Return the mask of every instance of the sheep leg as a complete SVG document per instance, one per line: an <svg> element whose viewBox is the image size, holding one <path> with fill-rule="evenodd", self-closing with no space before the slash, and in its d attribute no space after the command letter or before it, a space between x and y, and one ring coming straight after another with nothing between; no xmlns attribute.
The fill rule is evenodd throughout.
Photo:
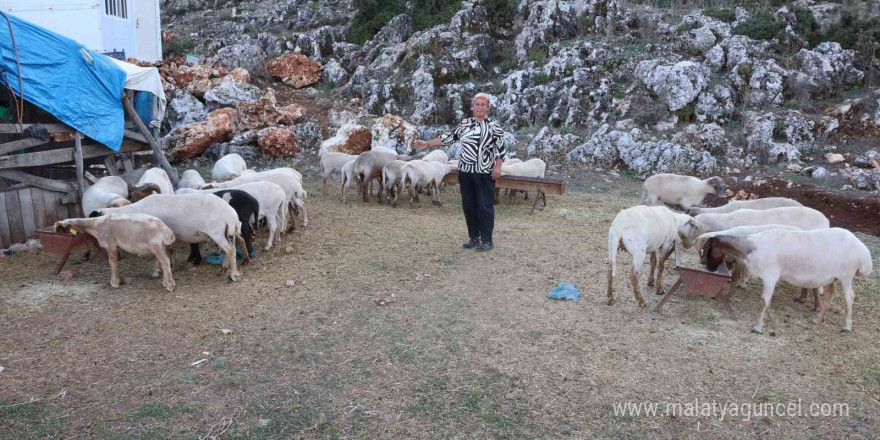
<svg viewBox="0 0 880 440"><path fill-rule="evenodd" d="M110 285L115 288L119 288L123 281L119 274L118 263L119 257L118 248L114 245L109 245L107 251L108 249L108 260L111 270L111 274Z"/></svg>
<svg viewBox="0 0 880 440"><path fill-rule="evenodd" d="M854 294L852 286L852 278L848 279L842 279L841 282L844 293L844 297L846 304L846 314L844 322L840 331L849 332L852 330L852 318Z"/></svg>
<svg viewBox="0 0 880 440"><path fill-rule="evenodd" d="M672 246L667 252L663 252L661 248L659 263L657 269L657 276L655 284L656 288L656 295L665 295L663 279L665 264L670 256L673 249Z"/></svg>
<svg viewBox="0 0 880 440"><path fill-rule="evenodd" d="M202 259L200 252L200 243L190 243L190 255L187 261L191 261L194 267L198 267L201 263ZM158 272L156 275L158 276Z"/></svg>
<svg viewBox="0 0 880 440"><path fill-rule="evenodd" d="M243 257L243 261L242 265L248 265L250 261L249 251L249 247L246 240L240 235L236 234L234 239L236 243L242 249Z"/></svg>
<svg viewBox="0 0 880 440"><path fill-rule="evenodd" d="M834 282L824 286L824 291L817 315L811 320L815 324L819 324L824 322L825 315L831 303L834 292Z"/></svg>
<svg viewBox="0 0 880 440"><path fill-rule="evenodd" d="M263 250L267 251L271 249L274 243L274 241L278 232L278 217L277 219L278 213L266 216L267 224L269 228L269 233L267 243ZM276 238L278 238L280 242L280 236Z"/></svg>
<svg viewBox="0 0 880 440"><path fill-rule="evenodd" d="M762 297L764 301L764 307L763 307L757 323L752 327L752 332L755 333L761 334L765 325L767 316L769 318L769 308L775 288L777 280L776 278L766 278L763 283L763 290Z"/></svg>
<svg viewBox="0 0 880 440"><path fill-rule="evenodd" d="M223 266L228 269L228 276L229 282L236 282L240 274L237 268L237 264L235 252L235 237L227 237L224 235L219 235L216 234L212 236L208 235L218 246L225 255Z"/></svg>
<svg viewBox="0 0 880 440"><path fill-rule="evenodd" d="M409 193L410 199L409 204L411 209L415 208L414 207L414 197L415 199L414 190L414 184L411 184L408 190L408 195Z"/></svg>
<svg viewBox="0 0 880 440"><path fill-rule="evenodd" d="M308 224L308 220L307 211L303 203L300 199L296 198L292 200L296 208L302 212L302 226L306 228Z"/></svg>
<svg viewBox="0 0 880 440"><path fill-rule="evenodd" d="M162 284L168 292L172 292L176 286L172 273L171 265L171 261L166 251L165 246L160 243L151 245L151 250L162 270L163 276Z"/></svg>
<svg viewBox="0 0 880 440"><path fill-rule="evenodd" d="M808 289L806 288L801 288L801 293L800 297L794 299L794 301L800 303L804 303L807 297L808 293Z"/></svg>
<svg viewBox="0 0 880 440"><path fill-rule="evenodd" d="M611 262L609 262L607 273L607 305L613 305L615 301L613 297L612 287L613 281L613 272Z"/></svg>
<svg viewBox="0 0 880 440"><path fill-rule="evenodd" d="M630 274L630 278L635 298L639 304L639 307L645 307L646 304L641 294L639 282L640 275L643 269L644 261L646 254L644 248L631 251L633 258L633 265Z"/></svg>
<svg viewBox="0 0 880 440"><path fill-rule="evenodd" d="M648 287L653 287L655 284L654 278L655 274L655 267L657 262L656 253L655 251L650 254L650 266L648 279L647 284Z"/></svg>

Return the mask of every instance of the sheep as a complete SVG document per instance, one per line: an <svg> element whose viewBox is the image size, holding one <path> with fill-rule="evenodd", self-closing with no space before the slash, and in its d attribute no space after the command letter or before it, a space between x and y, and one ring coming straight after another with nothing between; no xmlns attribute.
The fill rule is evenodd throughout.
<svg viewBox="0 0 880 440"><path fill-rule="evenodd" d="M215 164L212 171L212 180L218 182L225 182L236 178L242 175L247 168L247 166L244 160L239 154L231 153L220 158Z"/></svg>
<svg viewBox="0 0 880 440"><path fill-rule="evenodd" d="M288 167L278 168L278 169L244 174L232 180L225 182L211 182L200 189L210 189L214 188L225 189L230 189L248 183L265 181L274 183L280 186L284 191L286 196L285 205L288 209L292 208L298 210L302 210L303 216L302 224L305 228L308 223L308 216L303 201L307 196L306 192L302 186L302 177L300 173L293 169ZM295 216L291 216L291 230L293 227Z"/></svg>
<svg viewBox="0 0 880 440"><path fill-rule="evenodd" d="M385 165L394 160L404 160L408 161L412 159L410 156L391 154L386 152L375 150L372 150L361 153L353 163L352 176L357 182L364 202L368 201L369 182L374 179L380 179L378 195L380 204L383 203L383 192L382 171Z"/></svg>
<svg viewBox="0 0 880 440"><path fill-rule="evenodd" d="M515 176L526 177L545 178L546 164L542 159L534 158L524 162L518 159L511 159L501 165L500 176L510 175ZM510 195L510 201L515 203L517 191L515 189ZM522 191L528 199L528 191ZM497 190L496 192L496 200L497 198Z"/></svg>
<svg viewBox="0 0 880 440"><path fill-rule="evenodd" d="M125 180L117 176L108 176L102 178L86 189L82 197L81 206L84 213L89 213L101 208L125 206L132 203L128 200L129 192L129 188Z"/></svg>
<svg viewBox="0 0 880 440"><path fill-rule="evenodd" d="M184 188L197 189L206 183L198 171L190 169L183 172L181 179L178 184L178 188Z"/></svg>
<svg viewBox="0 0 880 440"><path fill-rule="evenodd" d="M524 162L521 159L517 158L508 158L503 161L502 165L511 165Z"/></svg>
<svg viewBox="0 0 880 440"><path fill-rule="evenodd" d="M372 147L370 151L379 152L397 155L398 154L396 150L388 147L378 145L374 147Z"/></svg>
<svg viewBox="0 0 880 440"><path fill-rule="evenodd" d="M170 246L175 242L175 236L171 229L159 219L153 216L144 214L123 214L116 213L94 218L80 218L63 220L55 223L55 232L67 232L73 229L87 233L96 239L100 247L107 250L111 272L110 285L116 289L125 282L119 275L118 265L119 255L119 249L138 255L154 255L163 273L162 285L170 292L174 290L176 285L172 275L170 260L165 247Z"/></svg>
<svg viewBox="0 0 880 440"><path fill-rule="evenodd" d="M162 168L155 167L147 170L141 177L134 188L130 188L129 192L132 202L136 202L153 194L157 194L174 195L174 188L167 174Z"/></svg>
<svg viewBox="0 0 880 440"><path fill-rule="evenodd" d="M449 159L446 153L442 149L438 149L432 151L423 157L421 160L431 162L429 161L444 163L448 162Z"/></svg>
<svg viewBox="0 0 880 440"><path fill-rule="evenodd" d="M354 180L354 175L353 171L354 167L354 161L352 161L347 163L343 166L341 171L342 175L342 201L346 203L346 192L351 185Z"/></svg>
<svg viewBox="0 0 880 440"><path fill-rule="evenodd" d="M402 188L402 183L400 178L402 174L402 167L409 162L400 160L395 160L390 162L389 162L383 167L382 174L382 180L384 188L392 199L392 206L396 206L396 201Z"/></svg>
<svg viewBox="0 0 880 440"><path fill-rule="evenodd" d="M427 186L432 188L432 203L438 206L442 206L439 189L441 183L445 175L455 170L455 166L444 163L418 160L414 160L402 166L400 180L402 188L409 179L410 183L409 193L410 199L409 203L411 208L414 208L414 191L418 185L422 185ZM396 203L396 196L392 203Z"/></svg>
<svg viewBox="0 0 880 440"><path fill-rule="evenodd" d="M237 240L242 246L245 242L241 238L241 223L235 210L225 201L211 194L186 194L174 195L156 194L129 205L115 208L104 208L91 212L88 217L97 217L114 213L127 214L141 213L155 216L164 222L172 231L178 241L186 243L198 243L207 239L212 239L226 255L222 266L228 269L228 277L231 283L237 281L239 276L235 255L235 244ZM153 275L158 277L158 266Z"/></svg>
<svg viewBox="0 0 880 440"><path fill-rule="evenodd" d="M675 248L677 262L679 259L677 247L680 242L686 249L691 246L690 238L693 234L693 218L685 214L676 213L663 206L636 206L621 211L615 217L609 229L608 238L608 252L609 266L607 274L607 304L611 306L614 302L612 290L613 278L616 274L616 258L618 249L622 243L624 247L632 256L633 260L630 278L635 298L641 307L646 307L645 302L640 292L639 280L646 254L651 253L648 286L656 286L657 295L663 295L663 275L665 262ZM660 251L660 260L658 267L656 253ZM655 265L657 269L656 283L654 279Z"/></svg>
<svg viewBox="0 0 880 440"><path fill-rule="evenodd" d="M825 288L818 316L813 319L814 323L822 323L833 293L833 281L839 280L843 288L846 305L846 315L841 330L847 332L852 331L852 306L854 294L852 284L855 275L868 277L873 270L871 254L867 247L849 231L841 228L831 228L806 231L770 230L746 236L717 235L708 239L705 246L706 267L713 272L728 255L744 263L749 272L762 280L764 306L757 322L751 330L756 333L762 333L776 284L780 280L805 288Z"/></svg>
<svg viewBox="0 0 880 440"><path fill-rule="evenodd" d="M267 243L263 250L271 250L275 239L280 239L280 230L279 226L284 225L286 221L286 214L285 203L286 197L283 189L278 185L274 183L261 181L244 184L236 187L234 189L246 192L256 200L259 206L260 212L260 218L264 218L269 229L269 235ZM188 189L179 189L176 194L196 193L201 192L214 193L225 190L221 189L199 190Z"/></svg>
<svg viewBox="0 0 880 440"><path fill-rule="evenodd" d="M695 177L672 174L657 174L646 179L643 185L643 204L652 206L664 203L671 206L681 206L686 211L693 206L701 203L709 194L724 198L726 186L723 180L719 177L714 177L704 180L699 179Z"/></svg>
<svg viewBox="0 0 880 440"><path fill-rule="evenodd" d="M241 223L241 235L245 242L242 252L248 256L244 258L244 265L249 262L250 253L253 249L253 237L254 233L251 223L252 216L255 221L259 219L260 209L257 199L246 192L237 188L231 189L217 190L212 193L226 202L236 211L238 219ZM198 266L202 260L198 243L190 243L190 249L191 251L188 260L192 262L194 266Z"/></svg>
<svg viewBox="0 0 880 440"><path fill-rule="evenodd" d="M764 210L742 209L726 214L701 214L694 217L699 234L725 230L740 226L756 226L774 224L793 226L804 230L825 229L830 228L830 222L821 212L807 207L783 207Z"/></svg>
<svg viewBox="0 0 880 440"><path fill-rule="evenodd" d="M719 214L730 213L737 210L742 209L764 210L782 207L799 207L804 205L794 200L782 197L772 197L752 200L733 200L723 206L712 208L706 208L692 207L687 211L689 215L694 216L702 214L710 214L708 213Z"/></svg>
<svg viewBox="0 0 880 440"><path fill-rule="evenodd" d="M332 152L325 155L321 158L322 176L322 195L326 193L326 182L334 171L341 171L343 166L347 163L356 159L358 155L353 155L335 152Z"/></svg>

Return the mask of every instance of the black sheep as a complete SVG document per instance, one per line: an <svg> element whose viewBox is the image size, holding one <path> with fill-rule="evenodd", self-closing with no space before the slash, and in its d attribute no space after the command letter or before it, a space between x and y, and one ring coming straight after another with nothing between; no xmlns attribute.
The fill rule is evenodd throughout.
<svg viewBox="0 0 880 440"><path fill-rule="evenodd" d="M251 217L256 221L259 217L259 202L245 191L231 189L214 192L213 194L225 200L236 212L241 223L241 234L245 241L247 249L243 249L242 252L247 252L249 255L253 249L253 239L254 231L251 225ZM190 245L191 251L188 261L193 262L193 265L198 266L202 260L198 243L194 243Z"/></svg>

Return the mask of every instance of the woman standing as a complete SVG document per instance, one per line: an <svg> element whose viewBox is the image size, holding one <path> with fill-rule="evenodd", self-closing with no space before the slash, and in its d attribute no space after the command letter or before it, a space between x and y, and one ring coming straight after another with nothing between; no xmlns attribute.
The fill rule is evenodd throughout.
<svg viewBox="0 0 880 440"><path fill-rule="evenodd" d="M448 147L457 141L461 143L462 147L459 159L458 172L462 203L470 239L462 246L466 249L476 248L477 251L488 251L493 249L495 181L500 175L502 161L507 153L503 138L504 133L497 121L489 118L490 100L486 93L478 93L472 100L473 117L462 120L455 130L430 141L417 141L414 146L418 151L430 147Z"/></svg>

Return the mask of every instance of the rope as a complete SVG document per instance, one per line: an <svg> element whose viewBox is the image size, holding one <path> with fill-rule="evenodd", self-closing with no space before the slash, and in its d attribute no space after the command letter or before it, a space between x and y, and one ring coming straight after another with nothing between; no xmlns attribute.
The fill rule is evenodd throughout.
<svg viewBox="0 0 880 440"><path fill-rule="evenodd" d="M15 55L18 73L19 91L19 99L17 99L4 72L2 76L4 80L12 95L12 96L17 114L17 120L20 130L21 128L24 109L24 96L23 81L21 71L20 58L16 40L13 28L11 21L6 13L0 10L0 13L7 21L10 34Z"/></svg>

